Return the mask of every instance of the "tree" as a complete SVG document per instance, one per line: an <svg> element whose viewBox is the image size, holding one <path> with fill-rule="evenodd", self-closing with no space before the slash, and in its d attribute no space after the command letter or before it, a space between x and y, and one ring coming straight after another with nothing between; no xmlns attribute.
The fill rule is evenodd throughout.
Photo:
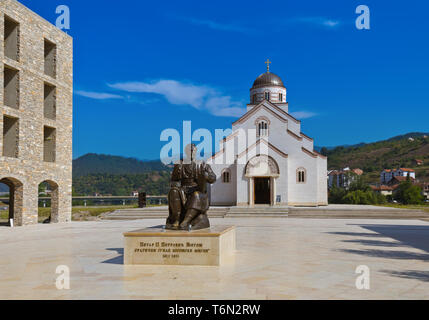
<svg viewBox="0 0 429 320"><path fill-rule="evenodd" d="M349 191L358 191L358 190L366 192L371 190L369 184L367 183L366 182L363 176L359 176L353 173L350 173L350 175L349 179L353 180L352 181L349 188Z"/></svg>
<svg viewBox="0 0 429 320"><path fill-rule="evenodd" d="M343 199L346 194L346 190L342 188L340 188L334 183L332 187L329 192L329 203L334 203L339 204L343 203Z"/></svg>
<svg viewBox="0 0 429 320"><path fill-rule="evenodd" d="M371 190L370 186L366 183L364 178L361 176L354 175L355 178L351 184L349 189L340 188L335 185L330 189L329 198L329 203L344 204L358 204L369 205L384 204L388 201L384 195L375 192Z"/></svg>
<svg viewBox="0 0 429 320"><path fill-rule="evenodd" d="M397 189L394 195L394 199L403 204L422 204L424 200L424 196L422 194L422 190L419 186L415 185L413 185L409 178L407 181L402 182Z"/></svg>
<svg viewBox="0 0 429 320"><path fill-rule="evenodd" d="M320 152L323 156L327 156L328 154L328 149L326 147L322 147L320 151Z"/></svg>

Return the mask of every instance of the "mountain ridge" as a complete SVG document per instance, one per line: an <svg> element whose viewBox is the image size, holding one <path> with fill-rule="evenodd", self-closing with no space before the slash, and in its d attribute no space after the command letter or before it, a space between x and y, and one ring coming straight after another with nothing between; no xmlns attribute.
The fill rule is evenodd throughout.
<svg viewBox="0 0 429 320"><path fill-rule="evenodd" d="M141 174L153 172L169 171L169 167L165 166L160 160L150 160L148 161L140 160L136 158L102 154L89 153L73 160L73 177L78 177L90 174Z"/></svg>

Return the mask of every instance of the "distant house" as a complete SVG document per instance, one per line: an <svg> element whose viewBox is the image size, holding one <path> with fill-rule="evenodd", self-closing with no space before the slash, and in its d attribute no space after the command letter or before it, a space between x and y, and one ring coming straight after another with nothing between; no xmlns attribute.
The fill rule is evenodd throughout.
<svg viewBox="0 0 429 320"><path fill-rule="evenodd" d="M415 159L415 161L414 159L415 165L420 166L424 164L424 161L419 159Z"/></svg>
<svg viewBox="0 0 429 320"><path fill-rule="evenodd" d="M409 176L414 179L416 178L415 174L415 170L407 168L401 168L397 169L386 169L381 172L380 177L380 181L382 185L389 183L392 178L397 177L407 177Z"/></svg>
<svg viewBox="0 0 429 320"><path fill-rule="evenodd" d="M386 196L391 195L392 195L395 188L393 186L381 185L379 186L371 186L371 189L375 192L379 193Z"/></svg>
<svg viewBox="0 0 429 320"><path fill-rule="evenodd" d="M408 177L400 176L394 176L387 184L376 185L376 186L372 185L371 188L373 191L384 195L386 196L388 195L392 195L402 182L403 182L407 181ZM416 181L414 178L410 177L411 182L416 185Z"/></svg>
<svg viewBox="0 0 429 320"><path fill-rule="evenodd" d="M342 170L333 170L328 172L328 185L331 189L334 185L338 187L348 189L353 181L355 181L357 176L361 176L363 174L363 170L359 169L360 168L352 169L351 169L347 167Z"/></svg>
<svg viewBox="0 0 429 320"><path fill-rule="evenodd" d="M387 184L388 186L392 186L393 187L398 185L403 182L407 181L408 177L400 176L394 176ZM410 179L413 184L415 183L415 179L412 177L410 177Z"/></svg>
<svg viewBox="0 0 429 320"><path fill-rule="evenodd" d="M425 199L429 200L429 184L428 182L424 182L419 184L418 184L422 189L422 193L425 198Z"/></svg>
<svg viewBox="0 0 429 320"><path fill-rule="evenodd" d="M132 197L138 197L139 196L139 192L137 191L133 191L131 194Z"/></svg>

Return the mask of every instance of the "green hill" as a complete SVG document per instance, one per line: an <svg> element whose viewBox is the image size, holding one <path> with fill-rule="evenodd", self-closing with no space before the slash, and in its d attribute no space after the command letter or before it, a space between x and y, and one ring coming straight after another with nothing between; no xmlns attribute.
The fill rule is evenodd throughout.
<svg viewBox="0 0 429 320"><path fill-rule="evenodd" d="M168 193L171 168L158 161L142 161L137 159L106 155L92 154L88 154L73 161L73 191L74 195L91 195L97 193L104 195L110 194L117 196L128 196L134 191L144 191L148 194L153 195L164 195Z"/></svg>
<svg viewBox="0 0 429 320"><path fill-rule="evenodd" d="M156 171L167 171L170 169L160 161L143 161L133 158L127 158L119 156L115 156L99 154L87 154L73 161L73 176L76 177L92 174L101 174L99 173L108 174L141 174Z"/></svg>
<svg viewBox="0 0 429 320"><path fill-rule="evenodd" d="M381 170L388 168L396 168L403 167L415 169L417 178L425 181L429 181L429 133L410 133L405 135L394 137L387 140L372 143L346 147L342 146L331 149L322 148L321 152L328 156L328 168L332 170L347 167L363 169L371 182L377 182ZM424 160L424 165L416 166L415 159Z"/></svg>

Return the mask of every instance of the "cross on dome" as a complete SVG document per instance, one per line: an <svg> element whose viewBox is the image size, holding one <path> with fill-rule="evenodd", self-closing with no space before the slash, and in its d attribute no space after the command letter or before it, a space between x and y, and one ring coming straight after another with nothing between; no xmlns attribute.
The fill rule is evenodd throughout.
<svg viewBox="0 0 429 320"><path fill-rule="evenodd" d="M268 58L267 61L264 63L267 64L267 72L269 72L270 66L271 62L272 63Z"/></svg>

